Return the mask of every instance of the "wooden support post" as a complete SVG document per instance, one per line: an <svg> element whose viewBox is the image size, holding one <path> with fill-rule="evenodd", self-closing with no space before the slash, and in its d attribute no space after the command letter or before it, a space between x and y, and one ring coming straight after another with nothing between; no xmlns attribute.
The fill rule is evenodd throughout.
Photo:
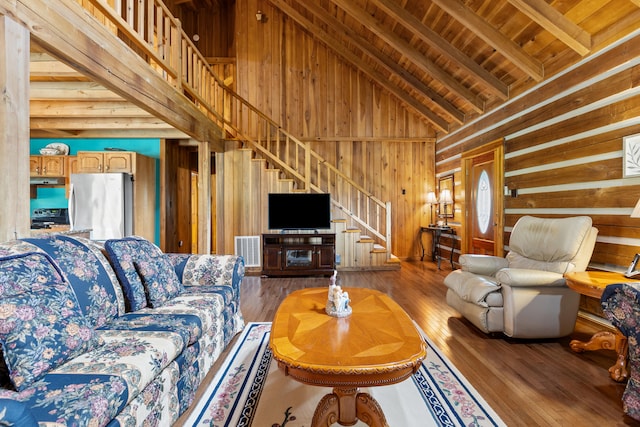
<svg viewBox="0 0 640 427"><path fill-rule="evenodd" d="M198 253L205 254L211 253L212 249L211 228L211 154L210 143L207 141L199 141L198 144Z"/></svg>
<svg viewBox="0 0 640 427"><path fill-rule="evenodd" d="M27 28L6 16L0 15L0 130L0 156L3 172L0 176L0 198L4 206L0 213L0 241L29 236L30 229L29 154L30 150L29 117L29 72L30 34Z"/></svg>

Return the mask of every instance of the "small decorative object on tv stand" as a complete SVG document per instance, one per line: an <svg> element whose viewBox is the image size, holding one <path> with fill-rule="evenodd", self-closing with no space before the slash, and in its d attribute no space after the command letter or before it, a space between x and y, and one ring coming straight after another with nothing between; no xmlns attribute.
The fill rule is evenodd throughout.
<svg viewBox="0 0 640 427"><path fill-rule="evenodd" d="M349 305L350 300L347 292L342 290L340 286L335 284L336 280L337 271L334 270L334 273L330 280L330 284L328 294L327 304L325 308L326 313L331 316L340 318L349 316L353 311Z"/></svg>

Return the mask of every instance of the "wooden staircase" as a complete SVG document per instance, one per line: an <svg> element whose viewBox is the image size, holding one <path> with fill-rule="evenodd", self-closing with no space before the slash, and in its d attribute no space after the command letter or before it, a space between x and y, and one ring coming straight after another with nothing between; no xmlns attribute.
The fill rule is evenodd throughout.
<svg viewBox="0 0 640 427"><path fill-rule="evenodd" d="M353 225L349 218L344 216L343 211L334 205L332 209L332 223L331 230L336 236L336 269L340 271L371 270L391 270L400 269L400 261L397 257L388 255L387 249L373 238L362 233L361 229ZM265 199L263 205L263 212L267 193L288 193L304 191L297 188L295 180L282 177L281 170L270 167L265 159L255 158L255 151L245 148L226 153L225 155L234 157L233 161L238 164L249 165L251 173L243 174L241 186L250 185L261 190L259 191ZM256 267L247 267L247 271L251 273L259 272L260 268ZM261 221L266 224L266 217Z"/></svg>
<svg viewBox="0 0 640 427"><path fill-rule="evenodd" d="M277 192L298 191L331 193L335 219L345 219L344 228L336 223L336 234L344 237L340 268L363 268L381 264L395 264L391 251L391 204L379 199L310 148L226 85L183 30L180 21L173 16L161 0L145 2L90 0L76 0L80 5L110 32L132 46L142 59L175 90L186 96L202 113L221 130L221 136L241 142L243 146L252 150L252 157L267 161L259 168L272 177L248 191L256 195ZM380 261L384 249L385 262ZM361 228L368 235L362 235Z"/></svg>
<svg viewBox="0 0 640 427"><path fill-rule="evenodd" d="M394 256L388 257L386 248L376 243L374 239L366 235L362 235L360 228L348 227L346 219L332 219L332 230L336 235L336 254L338 255L337 266L337 270L344 271L369 270L393 270L400 269L400 260Z"/></svg>

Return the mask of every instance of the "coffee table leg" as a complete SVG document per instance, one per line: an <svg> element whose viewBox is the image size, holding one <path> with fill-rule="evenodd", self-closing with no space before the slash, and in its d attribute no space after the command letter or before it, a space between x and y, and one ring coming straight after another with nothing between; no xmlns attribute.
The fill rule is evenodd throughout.
<svg viewBox="0 0 640 427"><path fill-rule="evenodd" d="M371 396L367 393L360 393L358 388L334 388L333 392L324 396L319 403L312 418L311 427L328 427L336 423L345 426L350 426L356 424L359 419L371 427L388 427L386 419L378 402Z"/></svg>
<svg viewBox="0 0 640 427"><path fill-rule="evenodd" d="M372 396L367 393L358 393L356 399L356 409L357 417L371 427L388 427L387 421L381 408L377 401Z"/></svg>

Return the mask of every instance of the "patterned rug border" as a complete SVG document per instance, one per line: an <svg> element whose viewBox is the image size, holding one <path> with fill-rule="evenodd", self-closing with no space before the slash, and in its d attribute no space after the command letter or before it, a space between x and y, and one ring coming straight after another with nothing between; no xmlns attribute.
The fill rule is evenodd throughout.
<svg viewBox="0 0 640 427"><path fill-rule="evenodd" d="M190 426L251 426L270 370L272 360L268 342L271 322L253 322L248 323L236 342L200 400L194 408L185 425ZM410 379L431 416L435 426L506 426L500 418L459 371L440 351L416 324L428 346L427 357L422 366ZM241 350L252 341L258 346L252 355L250 362L236 366L236 360L243 354ZM420 426L425 426L424 420L420 420Z"/></svg>

